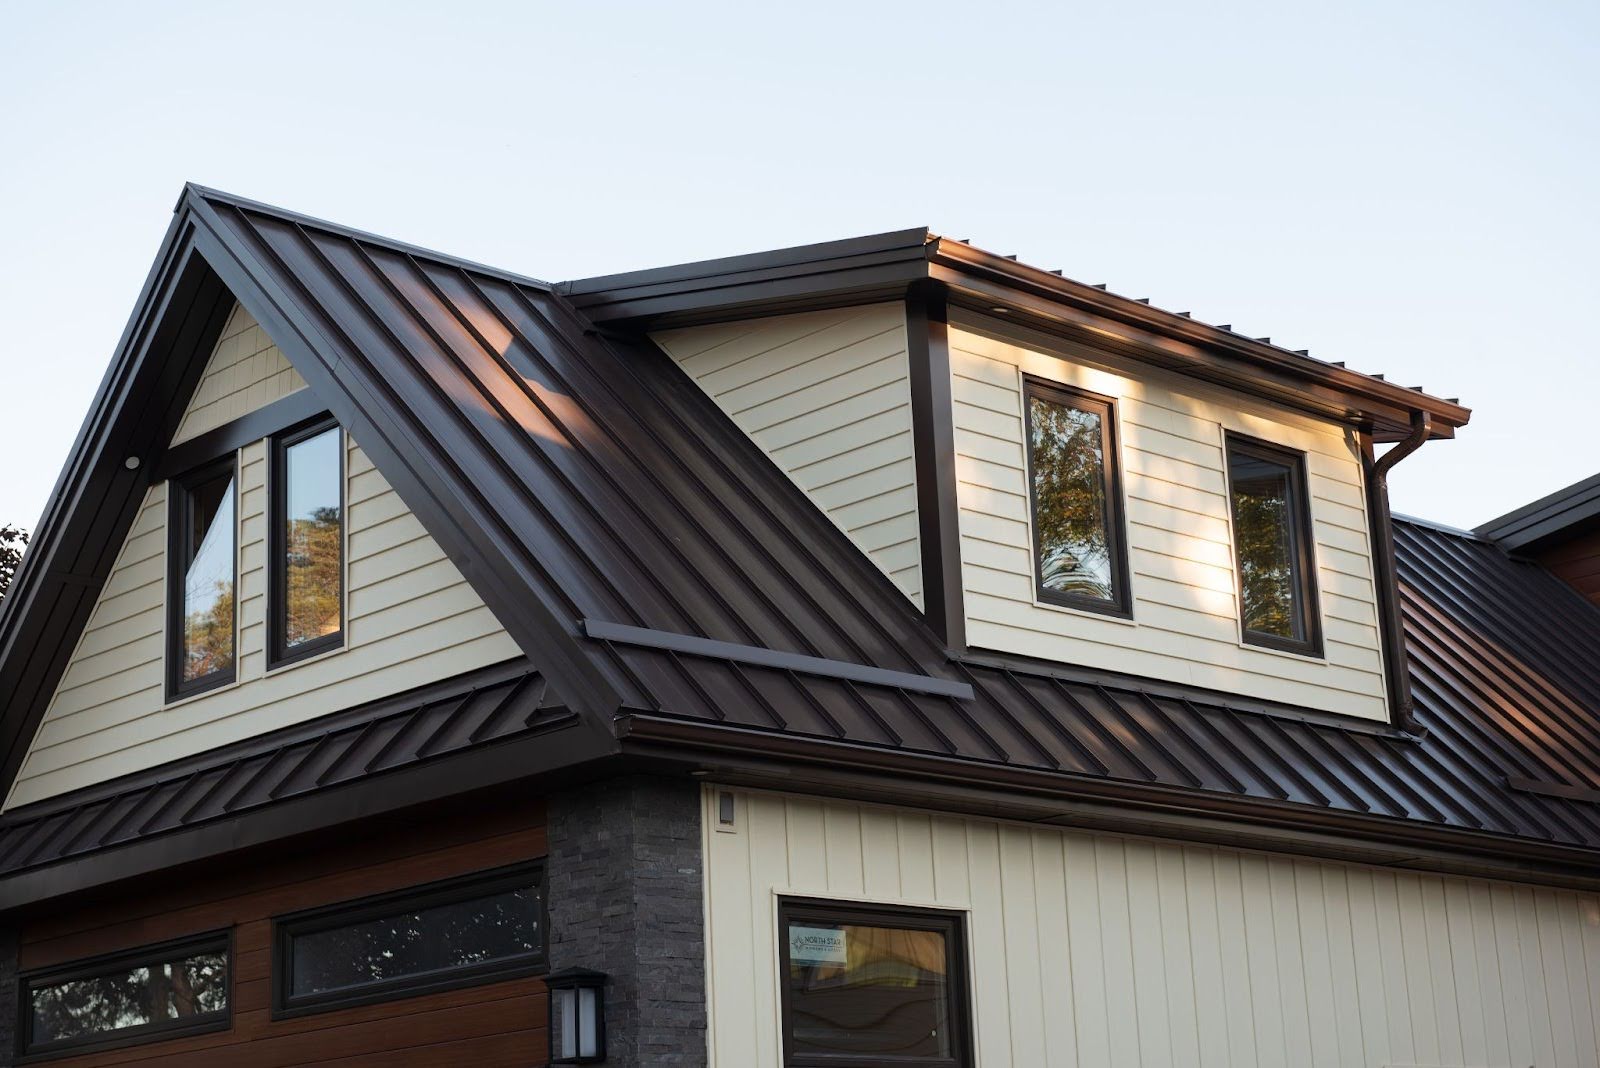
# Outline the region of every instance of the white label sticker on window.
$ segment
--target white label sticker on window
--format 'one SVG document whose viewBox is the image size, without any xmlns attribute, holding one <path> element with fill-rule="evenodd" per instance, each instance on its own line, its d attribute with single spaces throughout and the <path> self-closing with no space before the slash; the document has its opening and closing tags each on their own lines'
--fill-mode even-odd
<svg viewBox="0 0 1600 1068">
<path fill-rule="evenodd" d="M 827 927 L 814 927 L 790 925 L 789 930 L 790 962 L 797 964 L 846 964 L 846 933 L 843 929 Z"/>
</svg>

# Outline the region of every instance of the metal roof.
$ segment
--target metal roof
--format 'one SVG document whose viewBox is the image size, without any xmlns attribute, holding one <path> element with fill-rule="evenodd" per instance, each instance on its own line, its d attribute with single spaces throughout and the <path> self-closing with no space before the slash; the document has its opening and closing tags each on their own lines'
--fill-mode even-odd
<svg viewBox="0 0 1600 1068">
<path fill-rule="evenodd" d="M 1533 551 L 1559 543 L 1570 537 L 1594 529 L 1600 522 L 1600 473 L 1509 512 L 1476 528 L 1476 532 L 1498 542 L 1511 551 Z"/>
<path fill-rule="evenodd" d="M 1112 794 L 1133 804 L 1164 798 L 1192 810 L 1311 823 L 1325 817 L 1359 833 L 1438 833 L 1600 851 L 1600 730 L 1593 722 L 1600 694 L 1600 612 L 1535 565 L 1514 561 L 1488 541 L 1397 522 L 1402 598 L 1422 740 L 1373 725 L 1066 667 L 951 657 L 920 612 L 714 403 L 646 338 L 598 330 L 550 287 L 210 191 L 190 188 L 165 256 L 201 262 L 250 311 L 379 468 L 531 658 L 547 703 L 570 709 L 565 725 L 615 755 L 675 745 L 687 760 L 728 749 L 886 768 L 908 779 L 945 774 L 1066 797 Z M 193 769 L 115 795 L 60 798 L 57 822 L 0 839 L 0 865 L 37 865 L 62 850 L 163 833 L 170 820 L 208 817 L 210 804 L 266 805 L 301 786 L 338 743 L 365 754 L 377 728 L 352 724 L 332 741 L 295 741 L 210 771 L 214 792 Z M 29 595 L 0 616 L 0 675 L 27 667 L 50 689 L 46 670 L 25 659 L 71 628 L 57 620 L 50 582 L 94 590 L 127 528 L 95 519 L 92 497 L 77 492 L 42 532 Z M 63 476 L 69 489 L 98 472 L 123 472 L 127 428 L 142 425 L 139 398 L 180 380 L 153 355 L 134 360 L 122 351 L 80 446 L 85 474 Z M 433 705 L 394 714 L 395 733 L 408 740 L 464 737 Z M 43 705 L 6 692 L 3 726 L 25 745 Z M 51 543 L 73 543 L 83 564 L 69 576 L 51 571 Z M 39 815 L 31 806 L 0 822 L 7 828 Z"/>
<path fill-rule="evenodd" d="M 1403 521 L 1395 523 L 1404 623 L 1421 739 L 1215 695 L 1187 694 L 1065 667 L 968 661 L 959 670 L 977 691 L 974 703 L 795 682 L 785 701 L 774 699 L 774 681 L 724 663 L 703 662 L 696 673 L 701 688 L 714 695 L 750 686 L 768 697 L 764 702 L 719 700 L 717 724 L 767 733 L 802 734 L 837 745 L 921 754 L 1058 777 L 1060 790 L 1086 778 L 1243 798 L 1365 817 L 1522 838 L 1588 849 L 1600 848 L 1600 667 L 1600 612 L 1535 564 L 1517 561 L 1482 539 Z M 710 703 L 673 691 L 644 717 L 701 719 Z M 642 673 L 655 652 L 630 649 L 623 655 Z M 1037 789 L 1049 781 L 1035 774 L 1026 780 Z"/>
<path fill-rule="evenodd" d="M 488 669 L 200 755 L 195 759 L 154 769 L 21 809 L 0 820 L 0 870 L 8 875 L 116 846 L 232 818 L 255 809 L 335 789 L 354 782 L 570 724 L 574 714 L 549 702 L 545 680 L 524 662 Z"/>
</svg>

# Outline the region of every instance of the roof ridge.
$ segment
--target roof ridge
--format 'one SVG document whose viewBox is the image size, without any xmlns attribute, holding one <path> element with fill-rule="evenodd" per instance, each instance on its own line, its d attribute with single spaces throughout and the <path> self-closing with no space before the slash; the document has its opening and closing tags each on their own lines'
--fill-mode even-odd
<svg viewBox="0 0 1600 1068">
<path fill-rule="evenodd" d="M 344 238 L 378 246 L 407 255 L 421 257 L 513 283 L 552 292 L 556 289 L 555 283 L 367 231 L 187 181 L 174 211 L 181 211 L 187 198 L 191 197 L 232 207 L 236 209 L 266 214 L 301 226 L 315 228 Z"/>
</svg>

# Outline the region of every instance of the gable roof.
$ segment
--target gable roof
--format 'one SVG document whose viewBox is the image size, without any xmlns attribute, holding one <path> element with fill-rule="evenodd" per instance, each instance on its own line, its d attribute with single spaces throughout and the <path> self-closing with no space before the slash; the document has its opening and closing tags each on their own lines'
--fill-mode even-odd
<svg viewBox="0 0 1600 1068">
<path fill-rule="evenodd" d="M 1511 511 L 1476 528 L 1476 533 L 1496 541 L 1510 551 L 1537 552 L 1600 527 L 1600 473 Z"/>
<path fill-rule="evenodd" d="M 32 679 L 32 686 L 0 689 L 0 733 L 17 761 L 49 694 L 52 642 L 66 645 L 119 543 L 117 501 L 138 499 L 168 437 L 144 413 L 182 411 L 183 386 L 219 308 L 236 296 L 364 449 L 524 650 L 573 737 L 570 760 L 639 757 L 725 770 L 747 759 L 885 773 L 905 781 L 984 783 L 1044 796 L 1102 798 L 1131 810 L 1178 810 L 1592 866 L 1600 856 L 1600 734 L 1583 712 L 1600 704 L 1600 669 L 1567 658 L 1572 642 L 1600 642 L 1600 613 L 1543 572 L 1476 538 L 1401 523 L 1396 538 L 1421 740 L 1380 727 L 1056 665 L 951 656 L 907 599 L 667 356 L 641 336 L 598 330 L 551 286 L 192 186 L 31 554 L 0 614 L 0 681 Z M 0 818 L 0 833 L 40 814 L 32 805 Z M 116 489 L 103 510 L 89 488 Z"/>
<path fill-rule="evenodd" d="M 649 707 L 656 689 L 694 686 L 692 671 L 670 661 L 647 677 L 581 634 L 585 619 L 808 657 L 815 671 L 834 661 L 950 680 L 935 639 L 889 581 L 812 508 L 795 515 L 792 484 L 747 441 L 652 345 L 602 338 L 545 284 L 190 185 L 185 190 L 158 261 L 0 619 L 0 776 L 11 781 L 114 555 L 234 297 L 255 317 L 320 400 L 345 426 L 603 750 L 616 750 L 610 717 L 623 705 Z"/>
</svg>

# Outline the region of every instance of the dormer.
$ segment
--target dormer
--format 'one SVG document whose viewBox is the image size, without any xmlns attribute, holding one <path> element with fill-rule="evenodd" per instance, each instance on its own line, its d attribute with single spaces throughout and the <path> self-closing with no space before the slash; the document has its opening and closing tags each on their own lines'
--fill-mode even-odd
<svg viewBox="0 0 1600 1068">
<path fill-rule="evenodd" d="M 645 330 L 927 617 L 958 660 L 1035 670 L 1059 664 L 1178 694 L 1220 695 L 1294 716 L 1407 727 L 1408 701 L 1384 476 L 1392 465 L 1429 438 L 1449 438 L 1470 414 L 1458 404 L 1157 308 L 919 230 L 570 283 L 567 293 L 603 329 Z"/>
</svg>

